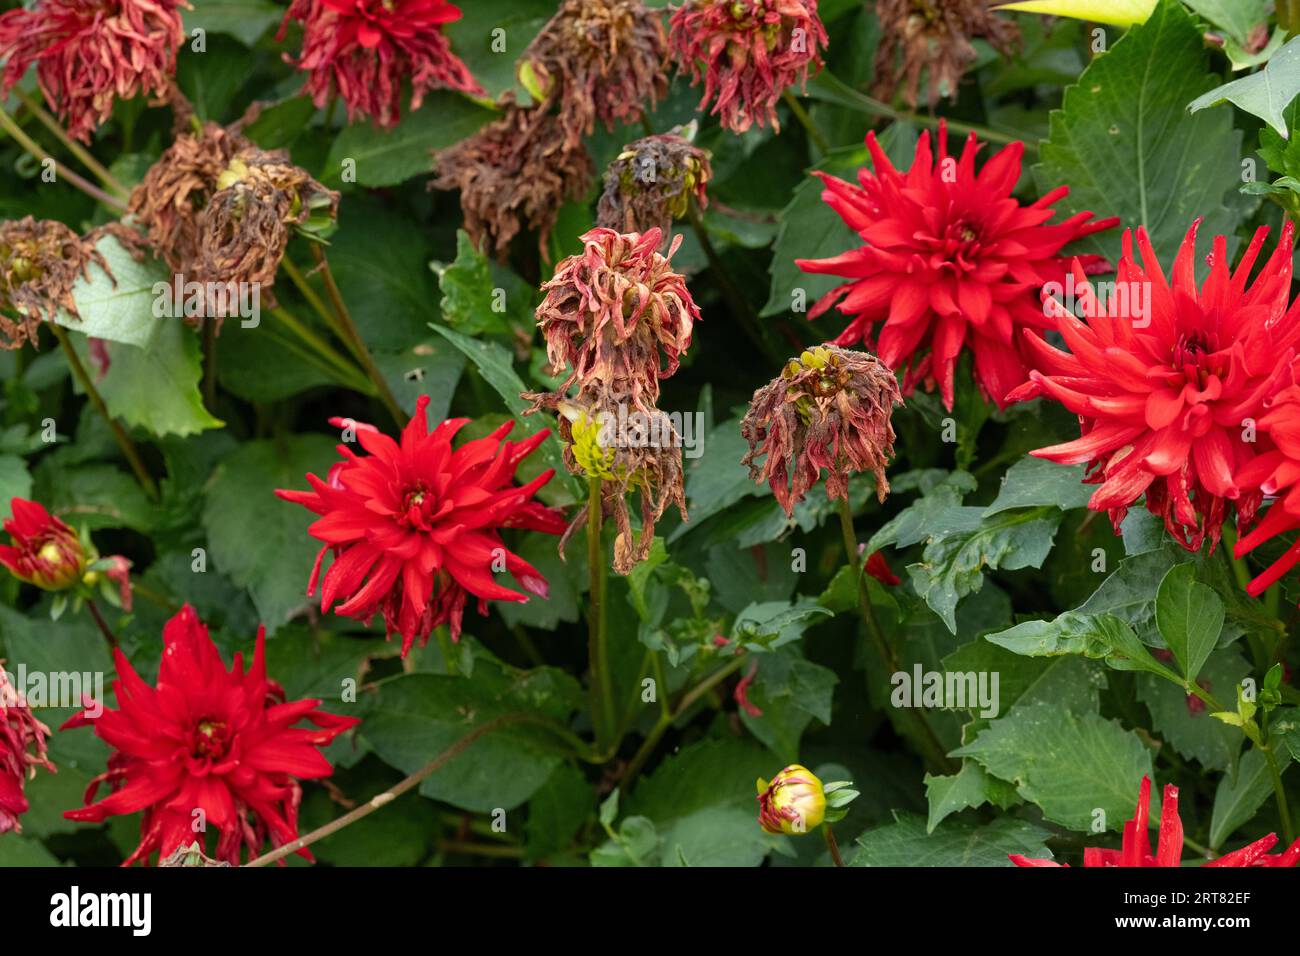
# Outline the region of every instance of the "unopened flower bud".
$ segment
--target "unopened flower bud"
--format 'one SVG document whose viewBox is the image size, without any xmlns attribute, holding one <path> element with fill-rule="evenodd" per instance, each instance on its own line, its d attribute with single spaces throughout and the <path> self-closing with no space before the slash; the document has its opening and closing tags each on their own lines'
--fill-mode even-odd
<svg viewBox="0 0 1300 956">
<path fill-rule="evenodd" d="M 775 834 L 803 834 L 819 826 L 825 818 L 826 799 L 821 780 L 801 765 L 793 764 L 780 771 L 770 782 L 760 779 L 756 782 L 760 806 L 759 821 L 765 831 Z"/>
<path fill-rule="evenodd" d="M 38 503 L 15 497 L 12 501 L 13 516 L 3 523 L 3 529 L 12 537 L 13 545 L 0 545 L 0 563 L 21 580 L 46 590 L 55 591 L 67 589 L 80 581 L 88 563 L 84 548 L 75 531 Z"/>
</svg>

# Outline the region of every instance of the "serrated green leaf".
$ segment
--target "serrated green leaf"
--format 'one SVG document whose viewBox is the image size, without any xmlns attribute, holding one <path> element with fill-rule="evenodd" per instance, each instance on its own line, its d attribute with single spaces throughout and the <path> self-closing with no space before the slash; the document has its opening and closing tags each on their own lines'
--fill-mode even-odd
<svg viewBox="0 0 1300 956">
<path fill-rule="evenodd" d="M 946 821 L 933 832 L 927 832 L 924 818 L 911 814 L 898 814 L 895 823 L 874 829 L 857 839 L 859 850 L 849 862 L 849 866 L 913 867 L 1008 867 L 1013 865 L 1008 858 L 1009 853 L 1049 859 L 1052 853 L 1045 847 L 1051 832 L 1020 820 L 1004 818 L 983 826 L 957 821 Z"/>
<path fill-rule="evenodd" d="M 104 235 L 95 246 L 108 266 L 111 276 L 95 263 L 88 265 L 85 277 L 78 277 L 70 292 L 77 307 L 77 316 L 62 310 L 55 316 L 58 324 L 91 337 L 148 348 L 165 325 L 178 320 L 156 318 L 153 313 L 156 283 L 168 283 L 170 277 L 165 266 L 153 258 L 137 263 L 116 238 Z"/>
<path fill-rule="evenodd" d="M 1180 665 L 1187 681 L 1193 681 L 1218 641 L 1225 615 L 1223 603 L 1211 588 L 1195 580 L 1195 568 L 1189 563 L 1170 568 L 1161 582 L 1156 599 L 1156 620 L 1159 631 Z"/>
<path fill-rule="evenodd" d="M 1218 849 L 1240 827 L 1254 816 L 1256 812 L 1273 793 L 1272 777 L 1264 753 L 1257 748 L 1252 748 L 1243 755 L 1235 768 L 1235 772 L 1231 770 L 1220 779 L 1215 795 L 1210 826 L 1209 841 L 1211 848 Z M 1284 773 L 1290 762 L 1290 753 L 1284 752 L 1276 755 L 1280 771 Z"/>
<path fill-rule="evenodd" d="M 994 502 L 984 512 L 985 518 L 1015 508 L 1042 506 L 1054 506 L 1064 511 L 1085 506 L 1096 488 L 1082 483 L 1085 466 L 1062 466 L 1046 460 L 1028 456 L 1012 466 L 1004 475 Z"/>
<path fill-rule="evenodd" d="M 1260 71 L 1217 87 L 1191 101 L 1187 107 L 1191 114 L 1225 102 L 1230 102 L 1245 111 L 1263 120 L 1283 138 L 1290 137 L 1284 112 L 1300 92 L 1300 37 L 1289 42 L 1274 54 Z"/>
</svg>

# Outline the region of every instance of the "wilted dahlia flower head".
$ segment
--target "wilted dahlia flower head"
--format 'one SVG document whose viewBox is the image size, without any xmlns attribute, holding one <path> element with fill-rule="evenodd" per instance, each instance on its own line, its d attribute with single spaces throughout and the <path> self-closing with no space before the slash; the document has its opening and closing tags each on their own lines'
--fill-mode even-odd
<svg viewBox="0 0 1300 956">
<path fill-rule="evenodd" d="M 321 517 L 310 526 L 310 534 L 323 543 L 307 586 L 308 597 L 321 585 L 321 610 L 327 613 L 340 601 L 335 613 L 367 622 L 377 613 L 382 613 L 387 633 L 401 635 L 403 657 L 417 640 L 423 647 L 434 627 L 448 624 L 453 640 L 459 640 L 466 598 L 473 594 L 483 615 L 490 600 L 524 602 L 528 597 L 499 583 L 497 575 L 508 570 L 525 590 L 545 598 L 548 582 L 537 569 L 506 548 L 500 529 L 519 528 L 558 534 L 565 528 L 564 516 L 532 498 L 555 474 L 550 468 L 525 485 L 514 484 L 516 467 L 550 434 L 544 430 L 518 443 L 503 440 L 515 423 L 508 422 L 490 434 L 453 449 L 451 440 L 469 419 L 450 419 L 428 430 L 426 416 L 428 396 L 420 397 L 413 417 L 396 442 L 372 426 L 334 417 L 330 423 L 354 435 L 365 454 L 358 454 L 345 444 L 337 446 L 343 460 L 330 469 L 327 479 L 306 475 L 312 491 L 276 490 L 279 498 L 303 505 Z M 327 551 L 335 558 L 321 580 L 321 566 Z"/>
<path fill-rule="evenodd" d="M 106 263 L 89 238 L 83 238 L 61 222 L 35 219 L 29 216 L 19 220 L 0 223 L 0 347 L 14 350 L 27 342 L 36 343 L 40 321 L 52 321 L 61 309 L 74 316 L 78 315 L 71 291 L 78 277 L 89 277 L 88 266 L 93 262 L 111 276 Z"/>
<path fill-rule="evenodd" d="M 1043 394 L 1080 416 L 1081 438 L 1034 451 L 1034 455 L 1063 464 L 1089 464 L 1091 481 L 1100 484 L 1088 507 L 1108 512 L 1117 531 L 1129 507 L 1145 494 L 1147 510 L 1163 519 L 1170 534 L 1189 551 L 1199 551 L 1205 538 L 1217 544 L 1229 502 L 1234 504 L 1242 525 L 1251 522 L 1262 493 L 1238 479 L 1256 455 L 1256 427 L 1269 394 L 1284 383 L 1300 337 L 1300 311 L 1289 305 L 1293 227 L 1288 221 L 1276 249 L 1251 282 L 1250 276 L 1269 230 L 1259 228 L 1235 271 L 1230 272 L 1225 237 L 1215 237 L 1207 278 L 1198 289 L 1194 268 L 1197 221 L 1187 232 L 1167 280 L 1144 229 L 1136 231 L 1140 262 L 1134 255 L 1132 233 L 1124 234 L 1114 293 L 1108 303 L 1099 302 L 1078 265 L 1072 282 L 1084 319 L 1047 299 L 1069 353 L 1054 348 L 1034 333 L 1023 333 L 1031 380 L 1009 397 L 1017 401 Z"/>
<path fill-rule="evenodd" d="M 667 41 L 659 12 L 648 8 L 639 0 L 563 0 L 558 10 L 523 53 L 519 68 L 524 85 L 542 102 L 556 107 L 569 140 L 575 144 L 594 130 L 597 119 L 611 131 L 616 123 L 632 122 L 667 93 Z"/>
<path fill-rule="evenodd" d="M 112 687 L 120 709 L 89 708 L 66 721 L 63 730 L 88 726 L 113 749 L 106 772 L 91 781 L 84 807 L 64 812 L 67 819 L 90 823 L 142 811 L 141 841 L 123 865 L 169 855 L 194 843 L 196 819 L 217 833 L 216 858 L 238 866 L 244 851 L 254 858 L 268 840 L 276 847 L 297 839 L 297 816 L 303 792 L 299 781 L 329 777 L 333 769 L 320 750 L 360 720 L 319 710 L 320 700 L 286 701 L 283 688 L 267 676 L 264 628 L 259 628 L 251 666 L 245 671 L 243 655 L 237 653 L 228 672 L 207 630 L 191 606 L 185 605 L 165 626 L 157 686 L 146 684 L 119 649 L 114 652 L 117 677 Z M 98 789 L 106 784 L 111 793 L 95 802 Z M 305 847 L 298 854 L 313 859 Z M 305 720 L 312 727 L 294 727 Z"/>
<path fill-rule="evenodd" d="M 827 469 L 826 490 L 829 499 L 847 498 L 849 476 L 860 471 L 873 473 L 878 500 L 883 501 L 890 489 L 884 470 L 893 452 L 894 433 L 891 421 L 893 406 L 903 403 L 893 371 L 868 353 L 824 345 L 806 351 L 788 362 L 778 377 L 756 391 L 740 427 L 750 449 L 740 462 L 749 467 L 751 479 L 758 483 L 767 482 L 787 515 L 817 481 L 823 468 Z"/>
<path fill-rule="evenodd" d="M 331 229 L 337 211 L 338 193 L 327 189 L 289 161 L 287 150 L 263 151 L 243 136 L 241 130 L 257 113 L 251 112 L 240 121 L 225 128 L 207 122 L 199 132 L 181 132 L 146 173 L 129 198 L 128 210 L 143 229 L 148 243 L 173 271 L 197 282 L 246 283 L 259 285 L 263 296 L 269 296 L 280 261 L 294 231 L 317 237 Z"/>
<path fill-rule="evenodd" d="M 1023 207 L 1011 195 L 1020 173 L 1023 144 L 1016 141 L 993 156 L 976 172 L 975 159 L 980 147 L 973 132 L 967 138 L 960 159 L 948 155 L 946 125 L 940 122 L 935 153 L 928 130 L 920 136 L 911 168 L 905 173 L 895 169 L 871 131 L 865 140 L 874 168 L 859 170 L 857 186 L 818 171 L 825 188 L 821 196 L 862 240 L 863 245 L 825 260 L 795 260 L 805 272 L 842 276 L 848 280 L 821 298 L 807 314 L 811 320 L 835 306 L 853 320 L 833 342 L 844 347 L 860 342 L 874 349 L 885 364 L 904 373 L 903 395 L 910 395 L 918 383 L 937 384 L 946 409 L 953 408 L 954 372 L 963 345 L 973 350 L 975 380 L 988 399 L 1005 408 L 1007 393 L 1025 382 L 1028 370 L 1021 354 L 1027 340 L 1018 330 L 1029 329 L 1036 335 L 1053 324 L 1044 312 L 1040 292 L 1045 283 L 1065 280 L 1070 261 L 1057 255 L 1067 243 L 1118 224 L 1116 217 L 1089 223 L 1092 213 L 1082 212 L 1051 226 L 1052 204 L 1069 193 L 1064 185 Z M 1111 265 L 1098 255 L 1077 258 L 1087 273 L 1108 271 Z"/>
<path fill-rule="evenodd" d="M 876 95 L 888 102 L 902 85 L 903 98 L 913 108 L 919 103 L 922 72 L 928 72 L 927 102 L 933 107 L 943 95 L 955 101 L 961 76 L 977 57 L 972 38 L 983 38 L 1001 54 L 1011 57 L 1019 40 L 1019 29 L 1012 21 L 996 16 L 990 8 L 989 0 L 877 0 L 876 13 L 882 28 L 875 59 Z"/>
<path fill-rule="evenodd" d="M 54 773 L 56 767 L 48 760 L 46 743 L 49 733 L 48 728 L 36 718 L 10 682 L 2 660 L 0 660 L 0 835 L 10 831 L 21 832 L 20 816 L 30 807 L 24 793 L 26 781 L 35 776 L 37 766 Z"/>
<path fill-rule="evenodd" d="M 670 42 L 681 70 L 690 73 L 693 86 L 704 80 L 704 90 L 698 109 L 702 111 L 713 101 L 710 115 L 717 115 L 722 126 L 741 134 L 754 124 L 780 130 L 775 105 L 786 88 L 796 83 L 806 84 L 810 70 L 819 70 L 822 64 L 821 48 L 829 42 L 818 14 L 816 0 L 688 0 L 673 12 L 670 23 Z"/>
<path fill-rule="evenodd" d="M 1178 788 L 1170 783 L 1164 786 L 1156 851 L 1152 852 L 1149 829 L 1151 793 L 1151 779 L 1144 775 L 1140 785 L 1138 799 L 1133 818 L 1124 824 L 1121 850 L 1092 847 L 1084 848 L 1084 868 L 1103 867 L 1178 867 L 1182 865 L 1183 835 L 1184 830 L 1178 807 Z M 1293 867 L 1300 861 L 1300 839 L 1282 854 L 1267 853 L 1278 841 L 1276 834 L 1270 834 L 1246 846 L 1200 864 L 1205 867 Z M 1028 858 L 1018 854 L 1009 854 L 1010 861 L 1021 867 L 1058 867 L 1063 865 L 1053 860 Z"/>
<path fill-rule="evenodd" d="M 358 116 L 369 116 L 378 127 L 394 127 L 400 118 L 404 81 L 411 82 L 411 111 L 419 108 L 426 93 L 442 87 L 469 93 L 483 93 L 467 66 L 453 53 L 442 27 L 461 18 L 461 10 L 446 0 L 292 0 L 276 39 L 283 40 L 290 21 L 299 21 L 303 28 L 302 51 L 296 60 L 286 54 L 284 59 L 309 74 L 303 88 L 319 109 L 336 93 L 346 106 L 349 122 Z"/>
<path fill-rule="evenodd" d="M 623 233 L 643 233 L 653 228 L 659 230 L 665 243 L 670 233 L 672 221 L 686 215 L 692 199 L 702 211 L 708 204 L 706 187 L 712 176 L 709 152 L 693 145 L 688 139 L 674 133 L 647 136 L 629 143 L 609 166 L 605 175 L 603 192 L 599 200 L 597 225 Z"/>
<path fill-rule="evenodd" d="M 110 117 L 114 102 L 146 93 L 164 99 L 175 71 L 176 51 L 185 37 L 180 8 L 192 8 L 183 0 L 39 0 L 29 8 L 21 7 L 0 14 L 0 57 L 6 61 L 0 84 L 6 96 L 32 65 L 36 65 L 38 83 L 48 104 L 64 122 L 71 137 L 89 143 L 93 131 Z"/>
<path fill-rule="evenodd" d="M 535 312 L 544 337 L 553 374 L 570 371 L 556 391 L 562 393 L 576 382 L 582 394 L 597 396 L 614 395 L 645 414 L 658 402 L 659 380 L 673 374 L 690 343 L 694 324 L 700 315 L 683 277 L 672 269 L 670 260 L 680 243 L 679 236 L 665 257 L 658 252 L 662 237 L 658 229 L 632 235 L 598 227 L 582 235 L 583 251 L 562 261 L 542 288 L 546 296 Z"/>
<path fill-rule="evenodd" d="M 507 98 L 503 115 L 456 144 L 434 154 L 435 176 L 429 188 L 459 190 L 465 230 L 478 248 L 490 247 L 496 258 L 504 259 L 515 236 L 525 227 L 537 232 L 542 259 L 549 261 L 547 243 L 562 203 L 585 196 L 594 176 L 594 166 L 584 145 L 569 138 L 559 116 L 542 107 L 522 108 Z"/>
</svg>

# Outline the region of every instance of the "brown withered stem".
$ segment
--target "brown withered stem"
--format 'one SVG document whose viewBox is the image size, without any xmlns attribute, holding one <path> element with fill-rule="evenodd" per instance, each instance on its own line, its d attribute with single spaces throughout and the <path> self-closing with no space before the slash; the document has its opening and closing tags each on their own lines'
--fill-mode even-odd
<svg viewBox="0 0 1300 956">
<path fill-rule="evenodd" d="M 971 39 L 983 37 L 1002 55 L 1011 55 L 1020 41 L 1019 29 L 1012 21 L 998 16 L 991 10 L 989 0 L 878 0 L 876 10 L 882 31 L 875 61 L 876 84 L 873 93 L 888 102 L 902 86 L 902 98 L 914 109 L 919 101 L 922 72 L 928 70 L 927 101 L 932 108 L 943 95 L 955 101 L 960 79 L 977 55 Z"/>
<path fill-rule="evenodd" d="M 829 498 L 847 499 L 849 475 L 860 472 L 873 473 L 878 500 L 883 501 L 889 489 L 884 467 L 893 453 L 892 409 L 903 402 L 894 373 L 871 354 L 823 344 L 790 360 L 776 379 L 756 390 L 742 424 L 742 434 L 750 446 L 741 463 L 749 467 L 751 479 L 758 483 L 767 482 L 788 516 L 827 468 L 826 491 Z"/>
</svg>

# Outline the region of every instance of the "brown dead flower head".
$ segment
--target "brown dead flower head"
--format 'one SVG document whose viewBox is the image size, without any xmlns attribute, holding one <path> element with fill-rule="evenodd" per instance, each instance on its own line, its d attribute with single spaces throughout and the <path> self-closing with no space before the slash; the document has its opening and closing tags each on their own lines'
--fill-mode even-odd
<svg viewBox="0 0 1300 956">
<path fill-rule="evenodd" d="M 904 99 L 912 108 L 918 104 L 922 71 L 928 70 L 927 102 L 933 107 L 943 95 L 956 100 L 959 80 L 978 54 L 970 40 L 981 36 L 1003 55 L 1011 55 L 1019 41 L 1019 30 L 1014 23 L 993 13 L 989 0 L 879 0 L 875 8 L 883 30 L 875 58 L 876 96 L 889 101 L 902 85 Z"/>
<path fill-rule="evenodd" d="M 606 171 L 603 192 L 598 205 L 598 225 L 626 233 L 635 232 L 641 233 L 655 227 L 667 238 L 673 220 L 684 216 L 693 197 L 700 210 L 707 206 L 706 187 L 712 176 L 709 152 L 694 145 L 683 136 L 667 133 L 648 136 L 628 144 Z"/>
<path fill-rule="evenodd" d="M 659 380 L 673 374 L 691 341 L 693 326 L 700 316 L 683 277 L 672 269 L 670 259 L 680 242 L 679 236 L 666 256 L 659 253 L 660 230 L 626 234 L 598 226 L 582 236 L 583 251 L 562 261 L 542 288 L 546 294 L 536 313 L 554 375 L 570 370 L 558 391 L 563 392 L 576 382 L 584 395 L 620 394 L 640 413 L 649 414 L 659 397 Z"/>
<path fill-rule="evenodd" d="M 79 276 L 89 277 L 88 266 L 92 261 L 108 272 L 107 264 L 95 247 L 92 237 L 83 238 L 63 223 L 28 216 L 20 220 L 0 223 L 0 348 L 17 349 L 27 342 L 36 342 L 40 321 L 52 321 L 61 308 L 75 316 L 77 312 L 71 293 L 73 285 Z"/>
<path fill-rule="evenodd" d="M 508 99 L 502 116 L 456 144 L 435 154 L 435 175 L 430 188 L 459 191 L 465 229 L 477 248 L 489 245 L 496 258 L 504 258 L 514 237 L 525 227 L 537 232 L 542 258 L 549 260 L 545 247 L 563 202 L 585 196 L 594 177 L 594 166 L 582 142 L 571 142 L 559 117 L 541 107 L 523 108 Z"/>
<path fill-rule="evenodd" d="M 750 446 L 741 463 L 749 467 L 751 479 L 760 484 L 766 481 L 787 515 L 819 479 L 822 468 L 827 469 L 826 492 L 830 499 L 847 498 L 849 476 L 862 471 L 874 474 L 877 497 L 883 501 L 889 489 L 884 467 L 893 453 L 892 408 L 903 401 L 893 372 L 871 354 L 822 344 L 789 361 L 778 377 L 756 391 L 742 423 L 742 434 Z"/>
<path fill-rule="evenodd" d="M 607 128 L 638 119 L 647 104 L 651 106 L 667 93 L 668 40 L 659 11 L 647 8 L 640 0 L 563 0 L 558 10 L 524 52 L 519 67 L 521 82 L 542 102 L 556 105 L 567 135 L 573 144 L 594 131 L 597 119 Z"/>
</svg>

